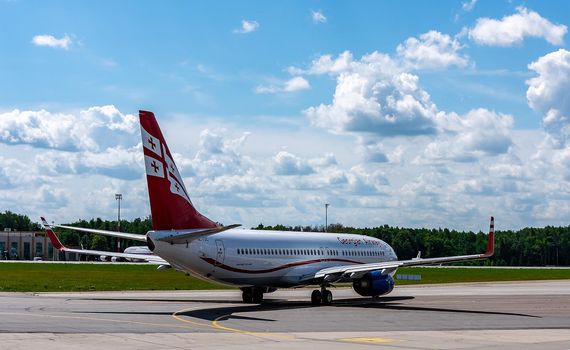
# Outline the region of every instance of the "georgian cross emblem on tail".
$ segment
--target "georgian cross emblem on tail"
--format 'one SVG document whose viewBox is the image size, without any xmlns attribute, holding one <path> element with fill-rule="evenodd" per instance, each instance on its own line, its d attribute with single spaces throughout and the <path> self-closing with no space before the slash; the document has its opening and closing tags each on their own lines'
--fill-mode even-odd
<svg viewBox="0 0 570 350">
<path fill-rule="evenodd" d="M 146 177 L 151 210 L 152 224 L 154 230 L 176 230 L 201 228 L 217 228 L 218 224 L 209 219 L 200 213 L 194 208 L 180 173 L 175 163 L 171 152 L 153 113 L 141 110 L 139 114 L 143 154 L 145 162 Z"/>
<path fill-rule="evenodd" d="M 146 169 L 146 174 L 153 177 L 166 178 L 170 184 L 170 192 L 184 198 L 187 202 L 191 203 L 188 194 L 176 165 L 167 152 L 167 148 L 161 142 L 159 138 L 154 136 L 149 132 L 143 128 L 141 128 L 143 147 L 153 153 L 152 155 L 144 154 Z M 153 155 L 159 156 L 156 159 Z"/>
</svg>

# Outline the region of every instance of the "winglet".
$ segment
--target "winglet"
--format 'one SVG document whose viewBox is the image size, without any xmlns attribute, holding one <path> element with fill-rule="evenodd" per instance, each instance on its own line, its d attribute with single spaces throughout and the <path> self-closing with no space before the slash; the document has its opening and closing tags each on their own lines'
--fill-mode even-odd
<svg viewBox="0 0 570 350">
<path fill-rule="evenodd" d="M 494 219 L 493 215 L 490 219 L 490 226 L 489 230 L 487 246 L 486 251 L 484 255 L 487 257 L 489 257 L 493 256 L 494 252 Z"/>
<path fill-rule="evenodd" d="M 51 227 L 47 221 L 44 217 L 41 217 L 42 223 L 46 230 L 46 232 L 52 244 L 57 250 L 61 250 L 65 248 L 65 247 L 60 241 L 51 228 Z"/>
</svg>

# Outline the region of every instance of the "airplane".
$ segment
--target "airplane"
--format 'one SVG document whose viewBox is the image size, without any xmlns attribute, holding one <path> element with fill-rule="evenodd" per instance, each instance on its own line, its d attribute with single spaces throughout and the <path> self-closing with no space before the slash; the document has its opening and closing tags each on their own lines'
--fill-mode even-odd
<svg viewBox="0 0 570 350">
<path fill-rule="evenodd" d="M 59 240 L 46 220 L 42 216 L 42 222 L 55 249 L 83 254 L 103 255 L 129 259 L 140 259 L 159 265 L 159 269 L 172 268 L 197 277 L 225 284 L 237 286 L 241 289 L 243 303 L 261 303 L 265 293 L 270 293 L 280 288 L 300 287 L 314 285 L 319 286 L 311 293 L 311 304 L 316 305 L 330 305 L 334 298 L 329 288 L 337 283 L 352 283 L 353 289 L 362 296 L 376 297 L 390 293 L 394 287 L 394 274 L 399 267 L 430 265 L 487 259 L 494 254 L 494 218 L 491 217 L 486 251 L 481 254 L 428 258 L 415 257 L 409 260 L 399 260 L 393 248 L 383 240 L 363 235 L 315 232 L 267 231 L 240 228 L 238 224 L 225 226 L 211 220 L 196 210 L 153 113 L 140 110 L 139 114 L 146 175 L 152 218 L 152 230 L 143 235 L 129 233 L 72 227 L 67 227 L 80 231 L 145 242 L 152 254 L 130 254 L 66 248 Z"/>
<path fill-rule="evenodd" d="M 147 246 L 141 245 L 139 246 L 130 246 L 126 248 L 123 252 L 129 254 L 140 254 L 147 255 L 152 254 L 152 253 Z M 125 258 L 126 261 L 135 262 L 145 262 L 145 260 L 143 259 Z M 113 262 L 121 261 L 121 259 L 117 257 L 111 257 L 110 261 Z M 101 255 L 100 260 L 104 262 L 108 260 L 108 256 Z"/>
</svg>

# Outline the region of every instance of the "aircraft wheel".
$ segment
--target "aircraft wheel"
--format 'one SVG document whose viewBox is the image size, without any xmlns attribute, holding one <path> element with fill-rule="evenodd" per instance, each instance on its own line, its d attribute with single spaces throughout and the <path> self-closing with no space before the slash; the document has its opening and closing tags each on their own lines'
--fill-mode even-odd
<svg viewBox="0 0 570 350">
<path fill-rule="evenodd" d="M 318 290 L 314 290 L 311 295 L 311 303 L 316 306 L 321 304 L 322 296 L 320 291 Z"/>
<path fill-rule="evenodd" d="M 333 300 L 333 296 L 331 291 L 326 289 L 322 295 L 322 304 L 325 305 L 331 305 Z"/>
<path fill-rule="evenodd" d="M 242 291 L 242 299 L 244 303 L 252 303 L 253 301 L 253 292 L 251 288 L 244 288 Z"/>
<path fill-rule="evenodd" d="M 253 291 L 252 300 L 252 302 L 256 304 L 260 304 L 263 300 L 263 294 L 264 294 L 261 290 L 257 290 L 257 289 Z"/>
</svg>

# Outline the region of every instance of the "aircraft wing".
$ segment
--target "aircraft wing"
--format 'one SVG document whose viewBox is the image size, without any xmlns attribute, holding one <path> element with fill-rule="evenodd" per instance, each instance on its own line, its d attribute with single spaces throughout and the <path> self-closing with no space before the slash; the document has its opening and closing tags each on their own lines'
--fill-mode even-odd
<svg viewBox="0 0 570 350">
<path fill-rule="evenodd" d="M 410 260 L 404 260 L 354 265 L 345 265 L 322 269 L 316 273 L 314 277 L 318 279 L 322 278 L 330 282 L 335 282 L 341 280 L 354 279 L 359 278 L 369 272 L 381 270 L 384 275 L 392 272 L 401 267 L 420 266 L 448 263 L 450 263 L 486 259 L 490 257 L 494 254 L 494 218 L 491 217 L 487 246 L 485 253 L 481 254 L 432 258 L 414 258 Z"/>
<path fill-rule="evenodd" d="M 62 225 L 55 225 L 54 223 L 53 227 L 63 228 L 83 232 L 99 234 L 114 237 L 133 240 L 146 242 L 146 237 L 145 235 L 129 233 L 113 231 L 109 231 L 96 229 L 77 227 Z M 42 216 L 42 222 L 46 221 Z M 45 227 L 45 222 L 44 225 Z"/>
<path fill-rule="evenodd" d="M 167 266 L 170 266 L 170 264 L 159 256 L 152 254 L 133 254 L 116 252 L 102 251 L 93 250 L 75 249 L 65 247 L 60 241 L 51 228 L 51 227 L 42 216 L 42 223 L 46 230 L 46 232 L 52 244 L 57 250 L 80 254 L 102 256 L 114 257 L 130 259 L 134 259 L 143 260 L 149 263 Z"/>
</svg>

